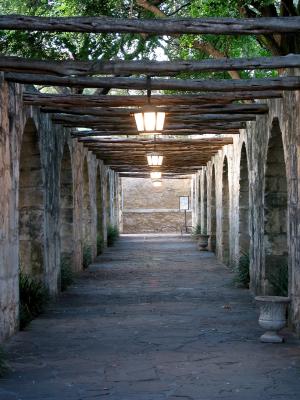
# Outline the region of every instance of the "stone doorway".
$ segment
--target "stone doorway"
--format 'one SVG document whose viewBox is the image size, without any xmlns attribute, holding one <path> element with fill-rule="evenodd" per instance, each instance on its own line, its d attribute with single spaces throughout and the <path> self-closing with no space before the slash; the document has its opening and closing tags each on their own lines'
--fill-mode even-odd
<svg viewBox="0 0 300 400">
<path fill-rule="evenodd" d="M 265 260 L 265 291 L 270 294 L 278 294 L 277 283 L 284 279 L 288 280 L 287 266 L 288 260 L 287 235 L 287 187 L 286 170 L 281 130 L 277 119 L 273 120 L 268 146 L 265 179 L 264 206 L 264 238 Z"/>
<path fill-rule="evenodd" d="M 228 170 L 228 163 L 226 155 L 223 162 L 222 183 L 222 260 L 224 264 L 229 265 L 229 232 L 230 234 L 229 226 L 230 222 L 229 213 L 229 193 Z"/>
<path fill-rule="evenodd" d="M 44 275 L 44 248 L 43 244 L 44 226 L 44 211 L 43 180 L 42 169 L 37 129 L 33 120 L 29 119 L 25 125 L 21 147 L 20 160 L 19 195 L 19 264 L 21 271 L 42 280 Z"/>
<path fill-rule="evenodd" d="M 215 171 L 215 167 L 213 164 L 212 168 L 211 183 L 211 196 L 210 217 L 210 230 L 209 247 L 211 251 L 215 252 L 216 248 L 216 192 Z"/>
<path fill-rule="evenodd" d="M 87 159 L 85 157 L 84 161 L 83 170 L 83 224 L 82 228 L 83 230 L 83 234 L 84 246 L 89 246 L 91 241 L 91 205 L 90 201 L 89 180 L 89 176 Z"/>
<path fill-rule="evenodd" d="M 243 143 L 241 151 L 240 165 L 239 194 L 239 255 L 245 255 L 249 254 L 250 239 L 249 230 L 249 187 L 248 168 L 247 153 L 245 143 Z"/>
<path fill-rule="evenodd" d="M 72 165 L 70 152 L 68 144 L 65 144 L 61 164 L 60 187 L 60 227 L 61 249 L 61 262 L 65 262 L 69 263 L 72 261 L 73 247 L 73 186 Z"/>
</svg>

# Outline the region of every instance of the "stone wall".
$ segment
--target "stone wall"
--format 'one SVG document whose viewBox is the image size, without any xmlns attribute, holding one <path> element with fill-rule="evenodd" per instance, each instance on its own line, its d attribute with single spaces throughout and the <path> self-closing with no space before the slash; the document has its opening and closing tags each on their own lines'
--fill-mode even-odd
<svg viewBox="0 0 300 400">
<path fill-rule="evenodd" d="M 210 245 L 220 260 L 231 266 L 236 266 L 241 253 L 247 251 L 250 256 L 251 291 L 256 294 L 273 294 L 275 289 L 272 282 L 281 267 L 287 262 L 289 274 L 289 295 L 292 299 L 291 310 L 291 321 L 296 331 L 300 333 L 300 178 L 300 92 L 285 92 L 282 99 L 265 101 L 269 106 L 269 114 L 257 117 L 257 121 L 249 123 L 239 136 L 235 136 L 233 145 L 226 146 L 201 170 L 193 178 L 194 195 L 193 204 L 193 219 L 206 228 L 212 239 Z"/>
<path fill-rule="evenodd" d="M 31 107 L 24 107 L 22 101 L 22 86 L 10 84 L 3 81 L 3 75 L 0 75 L 0 227 L 0 341 L 13 333 L 18 327 L 19 299 L 19 268 L 25 273 L 43 281 L 53 297 L 59 292 L 61 257 L 69 257 L 73 270 L 78 271 L 82 269 L 83 249 L 86 244 L 95 258 L 97 251 L 97 233 L 106 242 L 106 233 L 107 209 L 110 209 L 110 224 L 118 224 L 115 196 L 118 189 L 118 176 L 75 140 L 70 138 L 68 130 L 52 123 L 50 117 Z M 84 213 L 84 187 L 88 187 L 86 199 L 89 206 L 89 218 L 87 222 Z M 84 185 L 83 169 L 86 159 L 88 172 L 85 177 L 89 181 Z M 97 206 L 97 192 L 101 191 L 103 201 Z M 111 185 L 110 197 L 107 198 L 104 186 Z M 85 243 L 84 228 L 88 224 L 88 243 Z M 97 178 L 100 183 L 97 189 Z"/>
<path fill-rule="evenodd" d="M 162 233 L 180 232 L 185 223 L 185 219 L 184 212 L 179 211 L 179 196 L 191 196 L 191 179 L 163 179 L 163 183 L 161 187 L 153 187 L 150 179 L 132 178 L 122 178 L 123 205 L 122 210 L 122 217 L 123 233 Z M 191 212 L 187 212 L 187 225 L 191 225 Z"/>
</svg>

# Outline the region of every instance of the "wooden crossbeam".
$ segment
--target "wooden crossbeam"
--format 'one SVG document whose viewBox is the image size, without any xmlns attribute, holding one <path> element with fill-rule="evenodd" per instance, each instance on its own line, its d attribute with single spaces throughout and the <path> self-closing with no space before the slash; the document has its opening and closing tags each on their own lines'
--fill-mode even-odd
<svg viewBox="0 0 300 400">
<path fill-rule="evenodd" d="M 36 94 L 25 92 L 23 95 L 23 100 L 25 104 L 38 106 L 61 107 L 133 107 L 144 106 L 147 97 L 139 95 L 117 96 L 113 95 L 109 96 L 104 95 L 100 96 L 88 95 L 64 95 L 42 94 L 43 93 Z M 256 99 L 279 98 L 283 97 L 281 91 L 246 91 L 242 92 L 230 92 L 208 93 L 181 95 L 151 95 L 151 103 L 156 106 L 187 105 L 202 105 L 211 104 L 212 102 L 221 104 L 228 103 L 237 100 L 249 100 Z"/>
<path fill-rule="evenodd" d="M 174 145 L 179 146 L 177 145 L 208 146 L 218 146 L 226 144 L 232 144 L 233 142 L 232 138 L 220 138 L 198 139 L 181 139 L 183 140 L 165 139 L 158 138 L 154 141 L 151 137 L 151 139 L 142 138 L 136 139 L 123 139 L 114 138 L 110 139 L 104 139 L 98 140 L 94 139 L 80 140 L 82 142 L 94 143 L 98 145 L 119 145 L 123 146 L 125 144 L 144 146 L 145 145 L 166 145 L 164 146 Z"/>
<path fill-rule="evenodd" d="M 255 114 L 232 114 L 213 114 L 185 115 L 169 116 L 165 124 L 165 127 L 172 126 L 172 123 L 192 123 L 205 122 L 228 121 L 232 122 L 239 121 L 252 121 L 256 119 Z M 66 123 L 70 123 L 78 125 L 78 126 L 85 123 L 95 124 L 99 124 L 104 127 L 107 124 L 116 128 L 118 128 L 118 125 L 131 127 L 135 128 L 135 123 L 132 117 L 105 117 L 83 116 L 78 117 L 74 120 L 74 116 L 66 115 L 62 116 L 59 114 L 54 114 L 52 118 L 54 122 L 65 124 Z"/>
<path fill-rule="evenodd" d="M 216 135 L 225 134 L 238 134 L 240 133 L 238 129 L 242 129 L 246 127 L 242 124 L 240 128 L 221 127 L 216 129 L 212 128 L 208 128 L 188 129 L 165 130 L 163 131 L 162 136 L 168 136 L 172 135 L 181 136 L 213 134 L 218 134 Z M 77 133 L 81 131 L 71 131 L 71 134 L 74 139 L 81 138 L 106 137 L 109 136 L 138 136 L 137 132 L 127 131 L 124 132 L 120 131 L 97 131 L 93 130 L 91 131 L 86 131 L 90 133 Z"/>
<path fill-rule="evenodd" d="M 66 60 L 62 61 L 42 60 L 35 60 L 18 57 L 0 56 L 0 70 L 8 72 L 28 73 L 65 76 L 76 75 L 78 76 L 108 74 L 117 75 L 128 74 L 132 75 L 139 74 L 151 74 L 151 76 L 168 76 L 184 72 L 212 72 L 236 70 L 257 70 L 264 69 L 295 68 L 300 67 L 300 55 L 296 54 L 292 54 L 285 56 L 243 58 L 227 59 L 229 58 L 215 59 L 208 59 L 200 61 L 150 61 L 146 60 L 140 61 L 125 61 L 121 60 L 113 61 L 101 61 L 97 60 L 89 61 L 80 61 Z"/>
<path fill-rule="evenodd" d="M 268 104 L 232 104 L 216 105 L 212 104 L 208 106 L 188 106 L 190 107 L 182 106 L 165 106 L 159 107 L 159 111 L 163 111 L 169 114 L 180 115 L 185 114 L 193 115 L 204 114 L 216 114 L 220 113 L 223 114 L 227 113 L 244 114 L 248 113 L 255 114 L 263 114 L 268 113 Z M 141 110 L 138 108 L 57 108 L 45 107 L 40 110 L 45 113 L 65 114 L 74 115 L 94 116 L 105 117 L 125 117 Z"/>
<path fill-rule="evenodd" d="M 193 19 L 189 18 L 147 19 L 124 19 L 104 17 L 46 17 L 15 15 L 0 15 L 0 29 L 4 30 L 18 30 L 37 31 L 60 32 L 114 33 L 143 33 L 160 35 L 187 34 L 205 34 L 238 35 L 251 34 L 258 35 L 270 33 L 295 33 L 300 32 L 300 17 L 285 17 L 244 19 L 230 18 L 203 18 Z"/>
<path fill-rule="evenodd" d="M 186 79 L 160 79 L 156 78 L 151 80 L 151 88 L 154 90 L 168 90 L 191 91 L 225 92 L 232 91 L 236 91 L 289 90 L 295 90 L 300 88 L 300 77 L 296 76 L 286 76 L 286 77 L 255 79 L 222 80 L 206 79 L 208 80 Z M 147 85 L 146 79 L 140 78 L 112 77 L 98 78 L 76 77 L 60 77 L 48 75 L 27 74 L 15 73 L 5 73 L 5 78 L 7 81 L 26 84 L 58 86 L 84 88 L 109 88 L 126 89 L 147 90 Z"/>
</svg>

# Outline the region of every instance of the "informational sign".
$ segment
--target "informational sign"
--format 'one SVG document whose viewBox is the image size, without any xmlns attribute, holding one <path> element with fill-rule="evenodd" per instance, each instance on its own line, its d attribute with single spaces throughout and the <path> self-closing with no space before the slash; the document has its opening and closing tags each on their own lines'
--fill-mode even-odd
<svg viewBox="0 0 300 400">
<path fill-rule="evenodd" d="M 189 210 L 189 196 L 179 196 L 179 209 L 182 210 Z"/>
</svg>

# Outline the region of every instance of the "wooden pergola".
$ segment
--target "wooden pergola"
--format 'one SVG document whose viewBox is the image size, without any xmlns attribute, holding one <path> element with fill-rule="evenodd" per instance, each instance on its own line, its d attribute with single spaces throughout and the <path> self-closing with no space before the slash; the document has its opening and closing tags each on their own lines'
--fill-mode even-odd
<svg viewBox="0 0 300 400">
<path fill-rule="evenodd" d="M 70 94 L 64 95 L 25 91 L 22 98 L 25 104 L 37 106 L 41 111 L 50 115 L 54 123 L 70 128 L 73 139 L 79 141 L 114 170 L 125 176 L 145 176 L 149 170 L 145 154 L 154 149 L 163 153 L 165 157 L 161 171 L 168 176 L 190 174 L 200 169 L 225 145 L 233 143 L 232 135 L 239 134 L 239 130 L 245 128 L 247 121 L 255 121 L 257 115 L 268 113 L 268 105 L 254 101 L 258 99 L 280 98 L 283 90 L 300 90 L 300 77 L 286 75 L 275 78 L 253 79 L 179 79 L 175 76 L 180 73 L 281 69 L 300 67 L 300 55 L 292 54 L 287 56 L 228 59 L 209 59 L 201 61 L 93 61 L 53 61 L 33 60 L 14 57 L 0 57 L 0 70 L 7 81 L 24 84 L 59 86 L 81 89 L 92 88 L 144 90 L 148 89 L 146 76 L 152 76 L 151 91 L 173 90 L 185 92 L 177 95 L 155 94 L 151 97 L 151 102 L 167 114 L 164 132 L 155 144 L 152 138 L 138 137 L 132 113 L 146 103 L 146 97 L 141 95 L 96 95 Z M 54 18 L 7 15 L 0 17 L 0 29 L 59 32 L 106 33 L 139 33 L 155 35 L 202 34 L 237 35 L 257 35 L 269 33 L 286 34 L 300 34 L 300 17 L 240 19 L 218 18 L 194 19 L 166 19 L 146 20 L 78 17 Z M 191 135 L 212 135 L 200 139 Z"/>
</svg>

